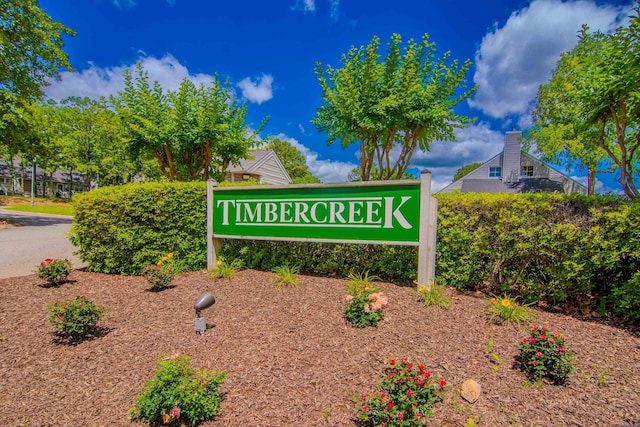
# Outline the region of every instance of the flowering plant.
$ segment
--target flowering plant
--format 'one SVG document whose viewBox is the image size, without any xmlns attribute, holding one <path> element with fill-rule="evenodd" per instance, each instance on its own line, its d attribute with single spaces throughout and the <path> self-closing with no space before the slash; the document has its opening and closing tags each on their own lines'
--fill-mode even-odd
<svg viewBox="0 0 640 427">
<path fill-rule="evenodd" d="M 37 273 L 39 278 L 47 281 L 47 286 L 56 286 L 65 282 L 71 270 L 71 264 L 69 260 L 65 259 L 57 259 L 47 258 L 42 262 L 40 263 L 37 269 Z"/>
<path fill-rule="evenodd" d="M 48 313 L 48 319 L 51 325 L 56 327 L 58 331 L 61 335 L 68 336 L 74 339 L 79 339 L 88 335 L 94 329 L 97 322 L 102 319 L 102 314 L 108 310 L 106 308 L 96 304 L 84 296 L 78 296 L 74 299 L 53 302 L 49 304 L 46 309 Z"/>
<path fill-rule="evenodd" d="M 173 264 L 173 253 L 169 253 L 163 257 L 155 264 L 148 265 L 143 268 L 142 274 L 150 285 L 152 290 L 161 290 L 167 287 L 171 281 L 175 278 L 176 270 Z"/>
<path fill-rule="evenodd" d="M 369 276 L 367 271 L 362 274 L 350 274 L 348 280 L 348 291 L 349 295 L 346 298 L 347 304 L 345 308 L 345 316 L 355 327 L 362 328 L 368 326 L 375 326 L 383 317 L 382 308 L 387 305 L 388 300 L 379 289 L 372 286 L 372 281 L 377 279 L 377 276 Z"/>
<path fill-rule="evenodd" d="M 429 282 L 428 286 L 422 285 L 418 286 L 417 291 L 420 297 L 423 301 L 426 308 L 432 305 L 438 308 L 442 308 L 447 309 L 451 302 L 451 299 L 445 292 L 444 286 L 437 285 L 433 282 Z M 414 280 L 414 284 L 418 285 L 417 281 Z"/>
<path fill-rule="evenodd" d="M 545 326 L 535 326 L 530 328 L 530 333 L 528 337 L 522 337 L 519 349 L 522 360 L 523 366 L 530 380 L 536 380 L 546 377 L 550 379 L 556 384 L 562 384 L 574 370 L 574 354 L 566 344 L 567 339 L 556 331 L 550 332 Z"/>
<path fill-rule="evenodd" d="M 405 357 L 399 361 L 392 359 L 386 362 L 381 374 L 382 381 L 378 385 L 378 389 L 368 394 L 363 394 L 356 398 L 358 417 L 363 426 L 376 426 L 380 425 L 402 427 L 419 426 L 424 425 L 424 416 L 433 415 L 432 408 L 438 403 L 442 401 L 442 396 L 447 386 L 446 382 L 433 375 L 421 364 L 415 364 Z"/>
<path fill-rule="evenodd" d="M 220 396 L 218 388 L 224 381 L 226 372 L 220 372 L 203 370 L 197 371 L 189 365 L 190 357 L 176 355 L 168 358 L 165 354 L 159 356 L 159 368 L 153 378 L 148 382 L 147 387 L 139 392 L 135 405 L 130 411 L 130 419 L 154 423 L 162 421 L 166 425 L 180 420 L 182 416 L 193 425 L 195 425 L 216 415 L 220 409 Z"/>
<path fill-rule="evenodd" d="M 514 298 L 505 295 L 498 298 L 491 298 L 490 301 L 489 310 L 491 314 L 490 320 L 493 321 L 497 316 L 508 323 L 513 322 L 519 325 L 522 322 L 528 321 L 535 317 L 535 313 L 528 307 L 517 304 Z"/>
</svg>

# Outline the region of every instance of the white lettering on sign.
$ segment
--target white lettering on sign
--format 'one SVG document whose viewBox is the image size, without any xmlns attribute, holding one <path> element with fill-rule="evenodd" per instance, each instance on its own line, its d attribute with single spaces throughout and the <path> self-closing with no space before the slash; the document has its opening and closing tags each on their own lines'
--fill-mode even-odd
<svg viewBox="0 0 640 427">
<path fill-rule="evenodd" d="M 222 225 L 230 225 L 230 220 L 236 220 L 234 225 L 253 226 L 321 226 L 363 228 L 393 228 L 396 224 L 405 229 L 411 229 L 415 227 L 406 218 L 402 210 L 405 205 L 413 196 L 391 197 L 358 197 L 350 199 L 342 198 L 316 198 L 280 200 L 276 199 L 257 199 L 217 200 L 216 208 L 221 208 L 222 214 Z"/>
</svg>

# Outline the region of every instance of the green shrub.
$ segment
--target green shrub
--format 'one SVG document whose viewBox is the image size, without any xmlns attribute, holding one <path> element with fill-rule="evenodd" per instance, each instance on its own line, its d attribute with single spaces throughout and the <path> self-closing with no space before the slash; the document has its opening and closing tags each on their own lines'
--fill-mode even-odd
<svg viewBox="0 0 640 427">
<path fill-rule="evenodd" d="M 432 282 L 429 287 L 422 285 L 418 286 L 417 290 L 418 294 L 422 300 L 425 305 L 425 307 L 434 306 L 441 309 L 445 309 L 448 308 L 451 302 L 451 298 L 445 292 L 445 288 Z"/>
<path fill-rule="evenodd" d="M 361 274 L 350 274 L 347 283 L 348 295 L 346 299 L 347 303 L 345 309 L 345 317 L 352 325 L 358 328 L 363 328 L 367 326 L 375 326 L 383 317 L 383 308 L 387 305 L 388 300 L 379 289 L 373 286 L 372 281 L 377 280 L 377 276 L 370 276 L 366 271 Z"/>
<path fill-rule="evenodd" d="M 422 364 L 415 364 L 406 358 L 397 361 L 392 359 L 386 362 L 380 376 L 382 380 L 378 385 L 378 389 L 368 394 L 363 394 L 356 398 L 359 425 L 365 426 L 414 427 L 426 425 L 426 416 L 433 415 L 433 407 L 438 403 L 442 402 L 447 382 L 430 373 Z"/>
<path fill-rule="evenodd" d="M 58 301 L 48 304 L 46 308 L 49 323 L 56 328 L 60 335 L 76 340 L 84 338 L 91 334 L 94 330 L 97 322 L 102 319 L 102 314 L 108 310 L 104 307 L 96 304 L 84 296 L 77 296 L 76 298 L 62 301 Z"/>
<path fill-rule="evenodd" d="M 73 203 L 75 214 L 70 237 L 71 242 L 79 248 L 78 254 L 82 260 L 89 263 L 88 269 L 95 272 L 140 275 L 144 266 L 154 263 L 169 252 L 175 255 L 175 268 L 180 271 L 197 270 L 206 267 L 206 182 L 185 183 L 144 183 L 102 188 L 74 196 Z"/>
<path fill-rule="evenodd" d="M 275 280 L 276 285 L 277 289 L 281 287 L 286 284 L 296 288 L 300 280 L 296 275 L 299 274 L 299 270 L 300 270 L 298 266 L 290 266 L 287 264 L 272 268 L 272 270 L 277 276 Z"/>
<path fill-rule="evenodd" d="M 48 287 L 57 286 L 65 282 L 71 271 L 71 264 L 69 260 L 65 259 L 57 259 L 47 258 L 39 264 L 37 270 L 37 274 L 40 279 L 46 280 Z"/>
<path fill-rule="evenodd" d="M 134 407 L 130 411 L 130 419 L 153 423 L 170 423 L 185 419 L 195 425 L 216 415 L 220 409 L 220 396 L 218 388 L 225 380 L 226 371 L 220 372 L 203 370 L 197 371 L 189 365 L 190 358 L 186 356 L 179 356 L 172 358 L 160 355 L 158 362 L 159 368 L 144 389 L 140 391 Z"/>
<path fill-rule="evenodd" d="M 547 377 L 557 384 L 563 384 L 575 369 L 574 364 L 574 354 L 566 343 L 567 339 L 557 332 L 552 332 L 543 326 L 535 326 L 530 328 L 528 337 L 522 337 L 519 349 L 523 367 L 529 379 L 534 381 Z"/>
</svg>

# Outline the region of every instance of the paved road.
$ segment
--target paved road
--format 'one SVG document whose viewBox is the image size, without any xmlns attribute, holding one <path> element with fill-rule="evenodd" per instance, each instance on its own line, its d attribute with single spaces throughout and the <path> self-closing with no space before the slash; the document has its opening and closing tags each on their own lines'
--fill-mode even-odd
<svg viewBox="0 0 640 427">
<path fill-rule="evenodd" d="M 69 242 L 66 234 L 70 228 L 72 218 L 67 216 L 25 213 L 5 210 L 0 207 L 0 221 L 7 220 L 20 226 L 0 230 L 0 278 L 14 277 L 34 274 L 37 265 L 46 258 L 66 258 L 70 260 L 74 268 L 80 268 L 85 266 L 73 252 L 76 248 Z"/>
</svg>

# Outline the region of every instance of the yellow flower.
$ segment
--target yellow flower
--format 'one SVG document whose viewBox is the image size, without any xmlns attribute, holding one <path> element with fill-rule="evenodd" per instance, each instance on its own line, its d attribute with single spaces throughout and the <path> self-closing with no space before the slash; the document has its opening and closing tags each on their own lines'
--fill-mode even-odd
<svg viewBox="0 0 640 427">
<path fill-rule="evenodd" d="M 157 265 L 159 266 L 163 263 L 164 259 L 162 259 L 158 261 Z"/>
<path fill-rule="evenodd" d="M 223 261 L 222 263 L 222 260 L 217 260 L 216 265 L 218 266 L 222 265 Z"/>
<path fill-rule="evenodd" d="M 491 298 L 490 302 L 495 305 L 497 302 L 496 298 Z"/>
<path fill-rule="evenodd" d="M 419 291 L 424 292 L 426 289 L 424 285 L 420 285 L 419 290 Z"/>
<path fill-rule="evenodd" d="M 173 253 L 168 253 L 167 258 L 169 258 L 169 259 L 173 257 Z"/>
<path fill-rule="evenodd" d="M 509 307 L 511 304 L 509 300 L 507 299 L 503 299 L 501 303 L 504 307 Z"/>
</svg>

